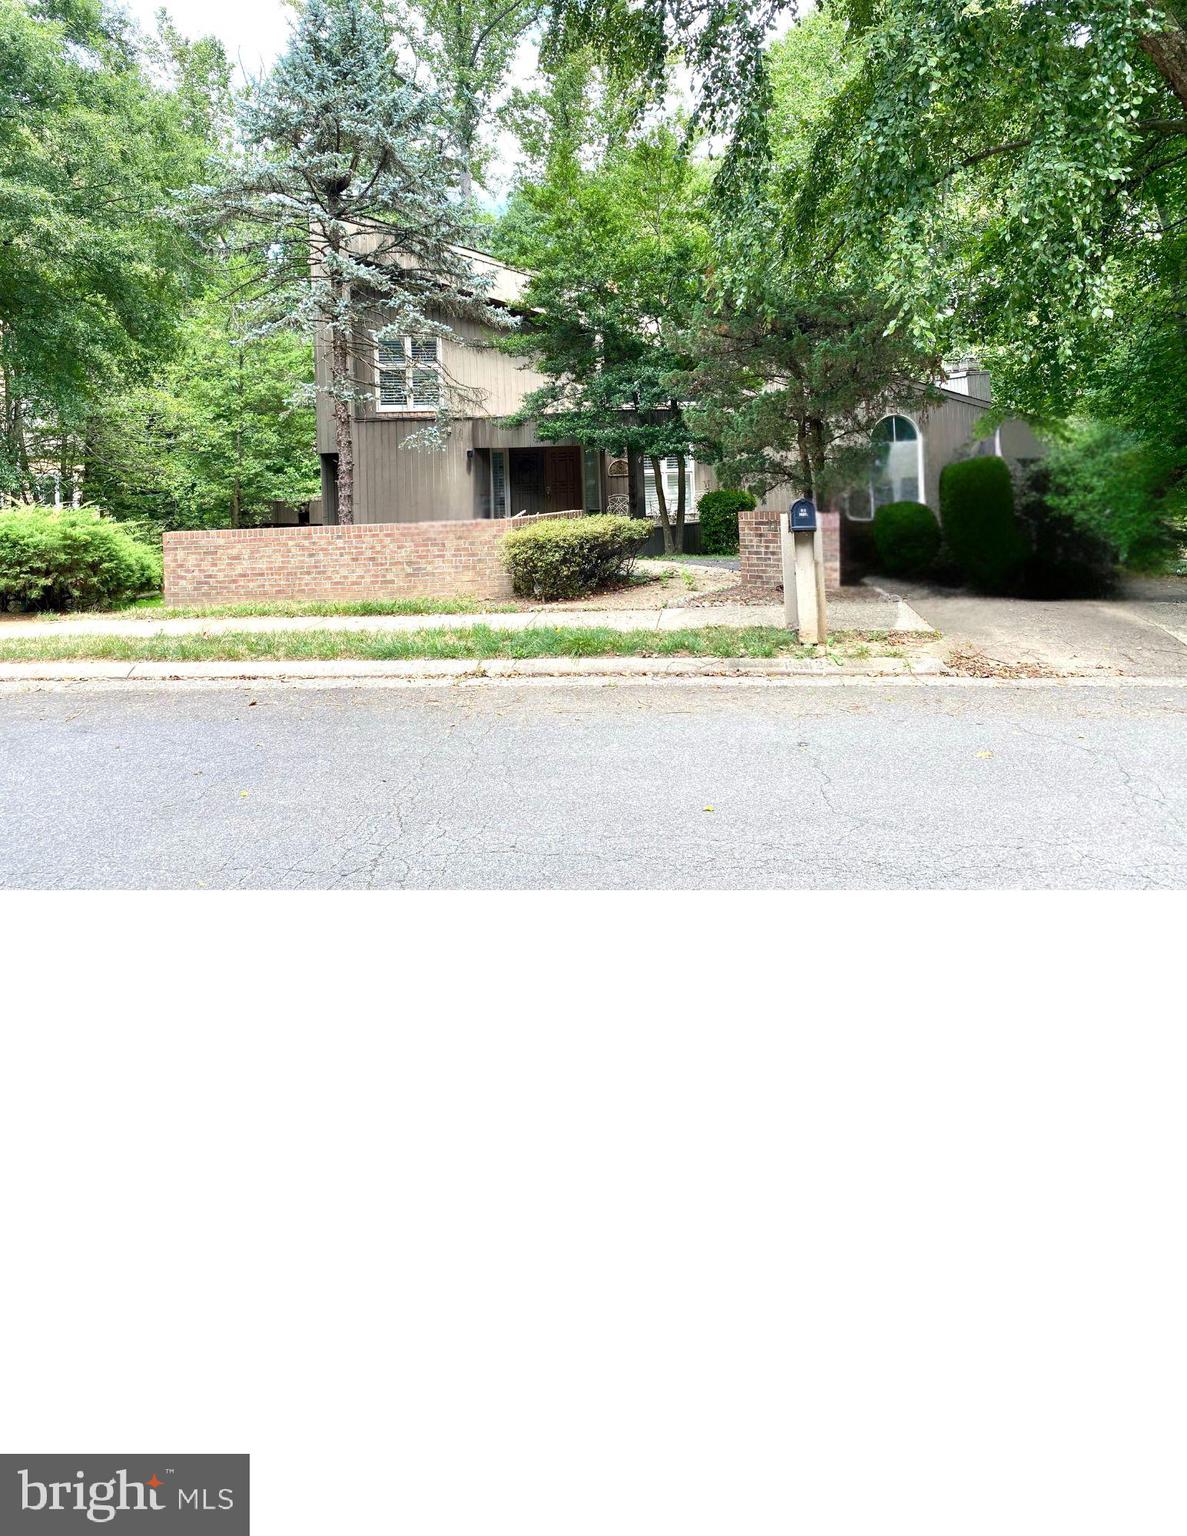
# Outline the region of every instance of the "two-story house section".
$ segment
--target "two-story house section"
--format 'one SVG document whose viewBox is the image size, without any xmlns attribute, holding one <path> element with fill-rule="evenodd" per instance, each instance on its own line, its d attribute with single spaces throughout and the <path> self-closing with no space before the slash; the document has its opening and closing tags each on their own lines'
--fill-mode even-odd
<svg viewBox="0 0 1187 1536">
<path fill-rule="evenodd" d="M 362 523 L 473 519 L 576 509 L 605 510 L 609 493 L 605 455 L 576 443 L 542 443 L 532 423 L 510 430 L 501 425 L 545 379 L 526 362 L 497 348 L 498 332 L 473 321 L 451 320 L 450 324 L 458 339 L 410 335 L 389 341 L 356 343 L 358 379 L 371 398 L 355 407 L 355 522 Z M 335 522 L 337 459 L 331 401 L 318 394 L 317 425 L 325 522 Z M 475 270 L 490 276 L 489 302 L 514 308 L 527 284 L 527 276 L 480 252 L 464 252 Z M 453 382 L 455 418 L 443 450 L 405 445 L 437 412 L 441 390 L 448 387 Z M 325 343 L 318 343 L 319 382 L 326 378 Z M 377 315 L 374 329 L 385 322 Z"/>
</svg>

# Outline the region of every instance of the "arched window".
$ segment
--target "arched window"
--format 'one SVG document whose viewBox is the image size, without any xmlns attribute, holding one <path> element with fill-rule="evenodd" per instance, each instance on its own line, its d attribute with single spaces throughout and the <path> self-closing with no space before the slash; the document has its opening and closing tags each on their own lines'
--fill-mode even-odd
<svg viewBox="0 0 1187 1536">
<path fill-rule="evenodd" d="M 903 415 L 891 415 L 880 421 L 870 436 L 876 452 L 870 474 L 868 517 L 872 518 L 878 506 L 902 500 L 922 501 L 924 497 L 922 440 L 915 423 Z"/>
</svg>

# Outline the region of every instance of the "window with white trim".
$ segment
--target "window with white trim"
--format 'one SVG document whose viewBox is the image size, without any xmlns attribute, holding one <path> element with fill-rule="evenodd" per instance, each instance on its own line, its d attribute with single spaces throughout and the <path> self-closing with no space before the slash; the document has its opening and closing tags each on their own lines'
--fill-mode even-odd
<svg viewBox="0 0 1187 1536">
<path fill-rule="evenodd" d="M 667 510 L 670 517 L 676 516 L 679 485 L 679 460 L 677 456 L 669 456 L 662 459 L 663 485 Z M 644 460 L 644 482 L 646 510 L 649 516 L 658 519 L 659 510 L 651 459 L 648 455 Z M 686 480 L 686 517 L 695 509 L 696 499 L 694 461 L 690 458 L 685 458 Z"/>
<path fill-rule="evenodd" d="M 850 503 L 849 516 L 855 520 L 871 520 L 878 507 L 895 501 L 923 501 L 923 450 L 922 439 L 913 421 L 903 415 L 891 415 L 879 422 L 871 435 L 875 455 L 869 485 L 868 512 L 863 509 L 860 498 L 854 497 Z"/>
<path fill-rule="evenodd" d="M 380 340 L 377 344 L 377 406 L 380 411 L 437 411 L 441 397 L 440 341 L 438 337 L 414 336 L 410 335 Z"/>
</svg>

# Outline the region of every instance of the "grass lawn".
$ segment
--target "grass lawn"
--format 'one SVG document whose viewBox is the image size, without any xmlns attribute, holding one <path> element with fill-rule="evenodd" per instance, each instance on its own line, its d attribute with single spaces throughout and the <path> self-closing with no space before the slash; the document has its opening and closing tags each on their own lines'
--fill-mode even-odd
<svg viewBox="0 0 1187 1536">
<path fill-rule="evenodd" d="M 470 598 L 414 598 L 391 600 L 255 602 L 227 605 L 166 606 L 162 597 L 154 596 L 118 609 L 79 611 L 38 615 L 49 620 L 56 620 L 98 617 L 205 618 L 371 616 L 416 616 L 439 613 L 452 614 L 476 613 L 492 606 Z"/>
<path fill-rule="evenodd" d="M 785 629 L 762 626 L 746 628 L 718 627 L 668 631 L 553 627 L 514 631 L 482 625 L 471 628 L 426 630 L 402 633 L 315 631 L 182 636 L 63 635 L 0 639 L 0 662 L 67 660 L 170 661 L 305 660 L 519 659 L 562 656 L 735 657 L 806 659 L 820 654 L 817 647 L 803 646 Z M 871 645 L 869 638 L 839 634 L 830 638 L 826 654 L 838 661 L 903 654 L 900 648 L 885 642 Z"/>
</svg>

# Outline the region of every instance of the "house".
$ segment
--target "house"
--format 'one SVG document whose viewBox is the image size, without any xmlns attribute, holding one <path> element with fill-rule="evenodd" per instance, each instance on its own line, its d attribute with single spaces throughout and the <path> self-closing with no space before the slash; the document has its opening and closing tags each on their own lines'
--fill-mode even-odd
<svg viewBox="0 0 1187 1536">
<path fill-rule="evenodd" d="M 577 509 L 658 517 L 656 489 L 650 462 L 613 455 L 572 442 L 542 442 L 533 422 L 512 429 L 502 424 L 546 378 L 524 361 L 496 348 L 494 335 L 472 321 L 452 322 L 460 339 L 409 336 L 364 347 L 357 379 L 372 398 L 354 407 L 355 524 L 493 519 Z M 983 440 L 974 431 L 991 402 L 988 374 L 964 363 L 948 375 L 939 402 L 920 415 L 889 414 L 875 431 L 880 450 L 868 485 L 854 489 L 840 504 L 840 576 L 851 557 L 859 565 L 863 543 L 861 525 L 871 522 L 877 505 L 897 499 L 924 500 L 938 512 L 939 474 L 945 463 L 977 453 L 996 453 L 1016 465 L 1041 456 L 1044 450 L 1022 422 L 1008 421 Z M 316 417 L 323 492 L 311 520 L 335 523 L 337 456 L 330 400 L 319 392 Z M 528 276 L 476 250 L 466 252 L 472 266 L 490 277 L 489 301 L 511 309 L 519 304 Z M 406 447 L 408 440 L 434 418 L 445 379 L 452 381 L 462 403 L 443 451 Z M 718 483 L 711 467 L 688 460 L 686 470 L 690 544 L 695 548 L 696 501 Z M 662 463 L 668 507 L 676 505 L 677 459 Z M 762 502 L 759 511 L 773 516 L 789 501 L 785 487 Z M 327 377 L 325 346 L 316 348 L 319 382 Z"/>
</svg>

